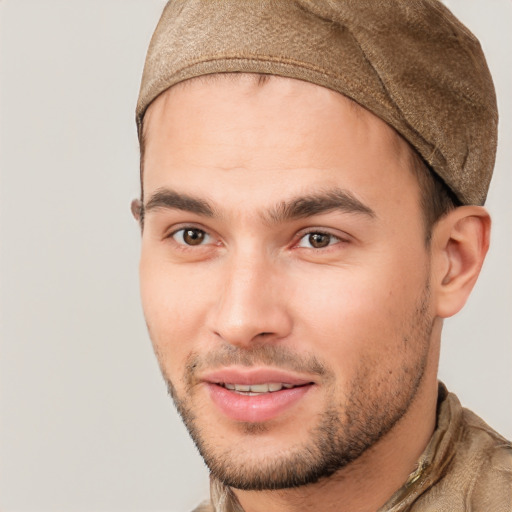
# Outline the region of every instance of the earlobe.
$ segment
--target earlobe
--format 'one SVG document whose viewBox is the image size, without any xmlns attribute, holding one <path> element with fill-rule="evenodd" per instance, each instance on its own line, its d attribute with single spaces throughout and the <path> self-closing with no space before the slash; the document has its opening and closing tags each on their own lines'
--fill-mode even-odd
<svg viewBox="0 0 512 512">
<path fill-rule="evenodd" d="M 433 261 L 435 268 L 433 274 L 433 286 L 436 290 L 437 315 L 442 318 L 447 318 L 457 313 L 464 305 L 471 292 L 480 272 L 489 246 L 491 221 L 488 213 L 484 208 L 476 206 L 462 206 L 454 210 L 441 219 L 435 227 L 432 239 Z"/>
<path fill-rule="evenodd" d="M 137 222 L 140 222 L 141 218 L 142 204 L 140 200 L 138 199 L 133 199 L 131 203 L 131 212 L 133 216 Z"/>
</svg>

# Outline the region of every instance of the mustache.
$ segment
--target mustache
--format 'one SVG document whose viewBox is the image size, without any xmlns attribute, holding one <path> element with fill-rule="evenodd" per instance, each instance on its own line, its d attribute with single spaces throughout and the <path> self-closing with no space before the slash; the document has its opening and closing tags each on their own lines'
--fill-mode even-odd
<svg viewBox="0 0 512 512">
<path fill-rule="evenodd" d="M 203 355 L 193 351 L 187 358 L 185 366 L 185 379 L 189 388 L 199 381 L 198 375 L 207 370 L 214 370 L 222 367 L 233 366 L 253 367 L 263 365 L 300 373 L 312 374 L 323 378 L 330 377 L 332 373 L 317 357 L 311 354 L 299 355 L 287 347 L 280 345 L 268 344 L 258 345 L 248 349 L 226 344 Z"/>
</svg>

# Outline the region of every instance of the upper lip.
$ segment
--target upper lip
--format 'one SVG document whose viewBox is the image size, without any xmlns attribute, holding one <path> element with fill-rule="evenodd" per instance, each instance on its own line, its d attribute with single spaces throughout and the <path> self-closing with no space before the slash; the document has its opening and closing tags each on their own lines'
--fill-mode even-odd
<svg viewBox="0 0 512 512">
<path fill-rule="evenodd" d="M 274 368 L 254 368 L 227 367 L 204 373 L 200 379 L 201 381 L 216 384 L 222 384 L 226 383 L 248 385 L 255 385 L 269 383 L 276 383 L 289 384 L 294 386 L 298 386 L 313 383 L 312 379 L 298 376 L 288 371 Z"/>
</svg>

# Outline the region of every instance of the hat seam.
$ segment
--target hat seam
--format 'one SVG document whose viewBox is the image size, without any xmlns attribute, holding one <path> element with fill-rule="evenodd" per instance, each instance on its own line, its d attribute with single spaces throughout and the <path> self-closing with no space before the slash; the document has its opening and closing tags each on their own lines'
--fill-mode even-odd
<svg viewBox="0 0 512 512">
<path fill-rule="evenodd" d="M 293 59 L 272 56 L 268 55 L 248 56 L 231 56 L 227 54 L 221 56 L 217 55 L 199 59 L 189 63 L 185 66 L 171 72 L 173 75 L 177 75 L 199 64 L 221 61 L 241 61 L 270 62 L 278 64 L 291 65 L 311 71 L 317 72 L 336 79 L 350 81 L 352 85 L 357 85 L 348 78 L 339 74 L 330 72 L 324 68 Z M 165 78 L 159 76 L 159 79 L 149 83 L 146 89 L 149 90 L 156 84 L 160 82 L 166 82 Z M 142 109 L 141 113 L 144 112 L 149 105 L 156 97 L 156 96 Z M 347 93 L 346 95 L 358 103 L 360 102 Z M 379 99 L 370 91 L 370 95 L 375 100 Z M 224 71 L 218 73 L 228 73 L 231 71 Z M 271 73 L 260 72 L 264 74 L 273 74 Z M 325 87 L 334 90 L 330 87 L 326 85 Z M 364 59 L 367 61 L 366 54 Z M 237 72 L 245 72 L 243 71 L 234 71 Z M 252 71 L 246 71 L 249 73 Z M 172 85 L 176 85 L 177 82 Z M 381 81 L 379 76 L 379 81 Z"/>
</svg>

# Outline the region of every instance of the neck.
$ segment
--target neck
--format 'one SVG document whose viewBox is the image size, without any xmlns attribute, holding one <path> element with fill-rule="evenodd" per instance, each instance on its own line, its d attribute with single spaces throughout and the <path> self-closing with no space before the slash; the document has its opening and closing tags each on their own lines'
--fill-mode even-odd
<svg viewBox="0 0 512 512">
<path fill-rule="evenodd" d="M 438 367 L 428 369 L 416 396 L 407 412 L 385 436 L 356 460 L 330 477 L 321 480 L 313 484 L 296 488 L 273 491 L 244 491 L 232 489 L 245 512 L 304 512 L 317 510 L 343 512 L 373 512 L 386 503 L 393 494 L 404 485 L 411 473 L 415 470 L 417 462 L 428 443 L 435 428 L 438 388 L 436 375 Z"/>
</svg>

